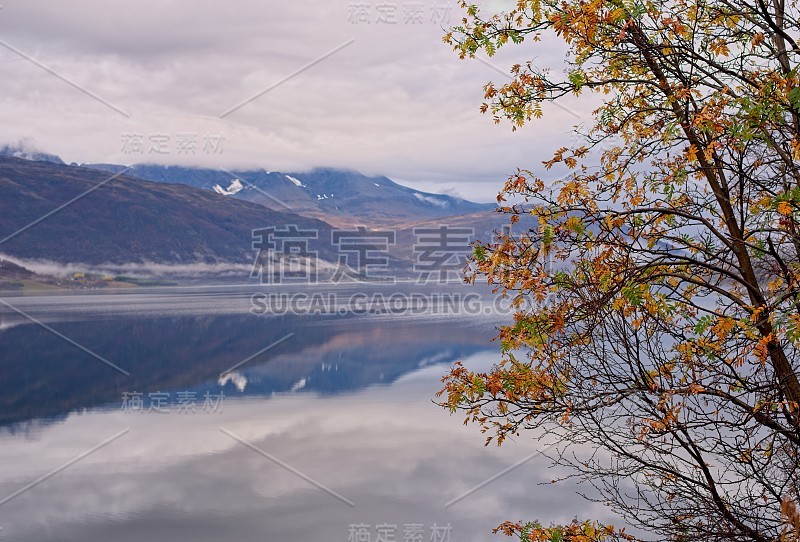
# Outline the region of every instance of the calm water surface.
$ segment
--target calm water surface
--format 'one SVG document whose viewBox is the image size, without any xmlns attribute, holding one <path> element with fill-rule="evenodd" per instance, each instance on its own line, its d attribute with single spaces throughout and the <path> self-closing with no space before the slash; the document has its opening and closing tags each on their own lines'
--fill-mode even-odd
<svg viewBox="0 0 800 542">
<path fill-rule="evenodd" d="M 607 512 L 578 498 L 575 486 L 548 484 L 555 475 L 545 458 L 534 453 L 541 444 L 526 437 L 500 448 L 483 446 L 483 434 L 431 403 L 449 364 L 461 360 L 470 368 L 489 368 L 498 358 L 494 326 L 504 317 L 487 309 L 479 314 L 323 314 L 258 316 L 251 313 L 253 288 L 209 288 L 24 296 L 9 294 L 0 298 L 15 308 L 0 307 L 0 541 L 243 541 L 362 542 L 382 540 L 463 541 L 499 539 L 490 530 L 504 520 L 569 521 L 573 516 L 607 518 Z M 485 482 L 527 457 L 524 463 L 490 483 Z M 344 286 L 335 292 L 343 299 L 358 289 Z"/>
</svg>

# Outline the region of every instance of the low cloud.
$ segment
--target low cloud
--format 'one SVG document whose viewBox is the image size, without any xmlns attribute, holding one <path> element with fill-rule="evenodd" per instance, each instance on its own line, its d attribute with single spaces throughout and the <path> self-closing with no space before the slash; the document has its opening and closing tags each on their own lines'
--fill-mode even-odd
<svg viewBox="0 0 800 542">
<path fill-rule="evenodd" d="M 78 273 L 91 273 L 114 276 L 123 275 L 142 278 L 161 277 L 205 278 L 209 276 L 220 277 L 237 277 L 247 278 L 252 270 L 252 265 L 238 262 L 203 263 L 181 264 L 168 264 L 151 262 L 116 264 L 108 263 L 96 265 L 83 263 L 62 263 L 38 259 L 23 259 L 8 255 L 0 254 L 0 259 L 9 261 L 25 268 L 38 274 L 60 277 L 66 277 Z"/>
</svg>

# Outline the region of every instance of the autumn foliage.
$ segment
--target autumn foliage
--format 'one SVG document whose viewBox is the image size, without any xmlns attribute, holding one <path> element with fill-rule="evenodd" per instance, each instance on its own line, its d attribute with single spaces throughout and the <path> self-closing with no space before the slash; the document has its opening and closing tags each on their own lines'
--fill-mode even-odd
<svg viewBox="0 0 800 542">
<path fill-rule="evenodd" d="M 486 280 L 515 303 L 516 315 L 499 330 L 504 359 L 488 373 L 475 373 L 458 364 L 444 380 L 442 406 L 465 414 L 499 444 L 526 429 L 560 438 L 553 461 L 571 468 L 629 524 L 662 540 L 788 540 L 787 505 L 800 501 L 800 169 L 800 15 L 794 3 L 771 1 L 520 0 L 510 12 L 484 14 L 478 6 L 461 3 L 467 15 L 445 38 L 464 59 L 514 43 L 535 55 L 543 40 L 561 40 L 569 49 L 564 77 L 531 63 L 510 67 L 511 81 L 486 85 L 484 111 L 516 128 L 543 115 L 543 104 L 567 95 L 588 97 L 600 104 L 577 145 L 556 149 L 535 169 L 521 169 L 509 178 L 498 200 L 514 225 L 524 216 L 536 224 L 475 247 L 471 280 Z M 548 528 L 508 524 L 500 530 L 524 540 L 548 540 Z M 557 527 L 565 534 L 586 524 Z"/>
<path fill-rule="evenodd" d="M 576 520 L 568 525 L 544 527 L 540 523 L 530 522 L 524 524 L 507 522 L 494 529 L 495 533 L 499 532 L 511 537 L 516 537 L 525 542 L 600 542 L 612 540 L 635 540 L 630 536 L 626 535 L 622 532 L 618 532 L 613 526 L 602 526 L 594 522 L 586 521 L 581 523 Z"/>
</svg>

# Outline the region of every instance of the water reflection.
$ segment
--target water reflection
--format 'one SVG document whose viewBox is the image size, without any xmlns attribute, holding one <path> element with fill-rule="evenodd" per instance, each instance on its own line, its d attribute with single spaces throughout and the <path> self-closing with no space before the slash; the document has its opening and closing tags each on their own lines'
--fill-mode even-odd
<svg viewBox="0 0 800 542">
<path fill-rule="evenodd" d="M 465 322 L 402 320 L 388 321 L 371 318 L 318 318 L 286 316 L 267 319 L 240 315 L 157 318 L 116 318 L 109 320 L 52 324 L 62 334 L 131 374 L 124 375 L 54 334 L 34 324 L 20 325 L 0 331 L 0 424 L 11 424 L 36 418 L 57 417 L 72 411 L 118 402 L 125 392 L 175 392 L 181 390 L 200 392 L 224 390 L 225 395 L 269 395 L 274 393 L 306 391 L 330 394 L 356 390 L 374 383 L 388 383 L 423 364 L 450 362 L 488 347 L 492 332 L 484 326 L 468 331 Z M 230 373 L 219 375 L 291 333 L 290 338 Z"/>
<path fill-rule="evenodd" d="M 543 457 L 534 455 L 520 467 L 447 508 L 446 504 L 537 450 L 537 442 L 525 439 L 499 448 L 483 446 L 483 436 L 431 403 L 447 363 L 462 359 L 468 366 L 485 368 L 498 359 L 491 341 L 494 321 L 471 318 L 274 317 L 256 318 L 242 310 L 242 298 L 215 296 L 214 310 L 207 310 L 208 296 L 202 295 L 197 304 L 169 305 L 167 311 L 135 310 L 110 316 L 117 304 L 76 307 L 49 313 L 39 310 L 58 331 L 130 372 L 128 378 L 33 323 L 25 323 L 0 330 L 0 444 L 0 538 L 11 541 L 138 541 L 348 541 L 355 527 L 368 528 L 371 542 L 377 539 L 377 525 L 395 526 L 395 540 L 403 540 L 408 525 L 422 526 L 424 542 L 429 542 L 433 527 L 451 526 L 450 541 L 488 540 L 491 528 L 508 519 L 568 521 L 575 515 L 609 520 L 606 511 L 578 499 L 573 486 L 544 486 L 556 475 Z M 133 392 L 225 391 L 225 408 L 215 412 L 127 412 L 119 409 L 122 393 Z M 126 429 L 126 434 L 2 504 L 3 500 Z M 290 333 L 294 336 L 230 373 L 224 372 Z M 320 489 L 321 484 L 353 503 L 353 507 Z M 41 300 L 29 300 L 25 309 L 33 313 Z M 141 307 L 141 299 L 128 297 L 128 307 Z"/>
</svg>

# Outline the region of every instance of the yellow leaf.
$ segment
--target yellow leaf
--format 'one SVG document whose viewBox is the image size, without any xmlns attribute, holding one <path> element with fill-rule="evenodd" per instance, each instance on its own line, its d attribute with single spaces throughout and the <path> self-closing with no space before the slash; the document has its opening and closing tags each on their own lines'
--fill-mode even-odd
<svg viewBox="0 0 800 542">
<path fill-rule="evenodd" d="M 697 151 L 693 145 L 690 145 L 687 151 L 686 155 L 689 162 L 693 162 L 697 161 Z"/>
</svg>

